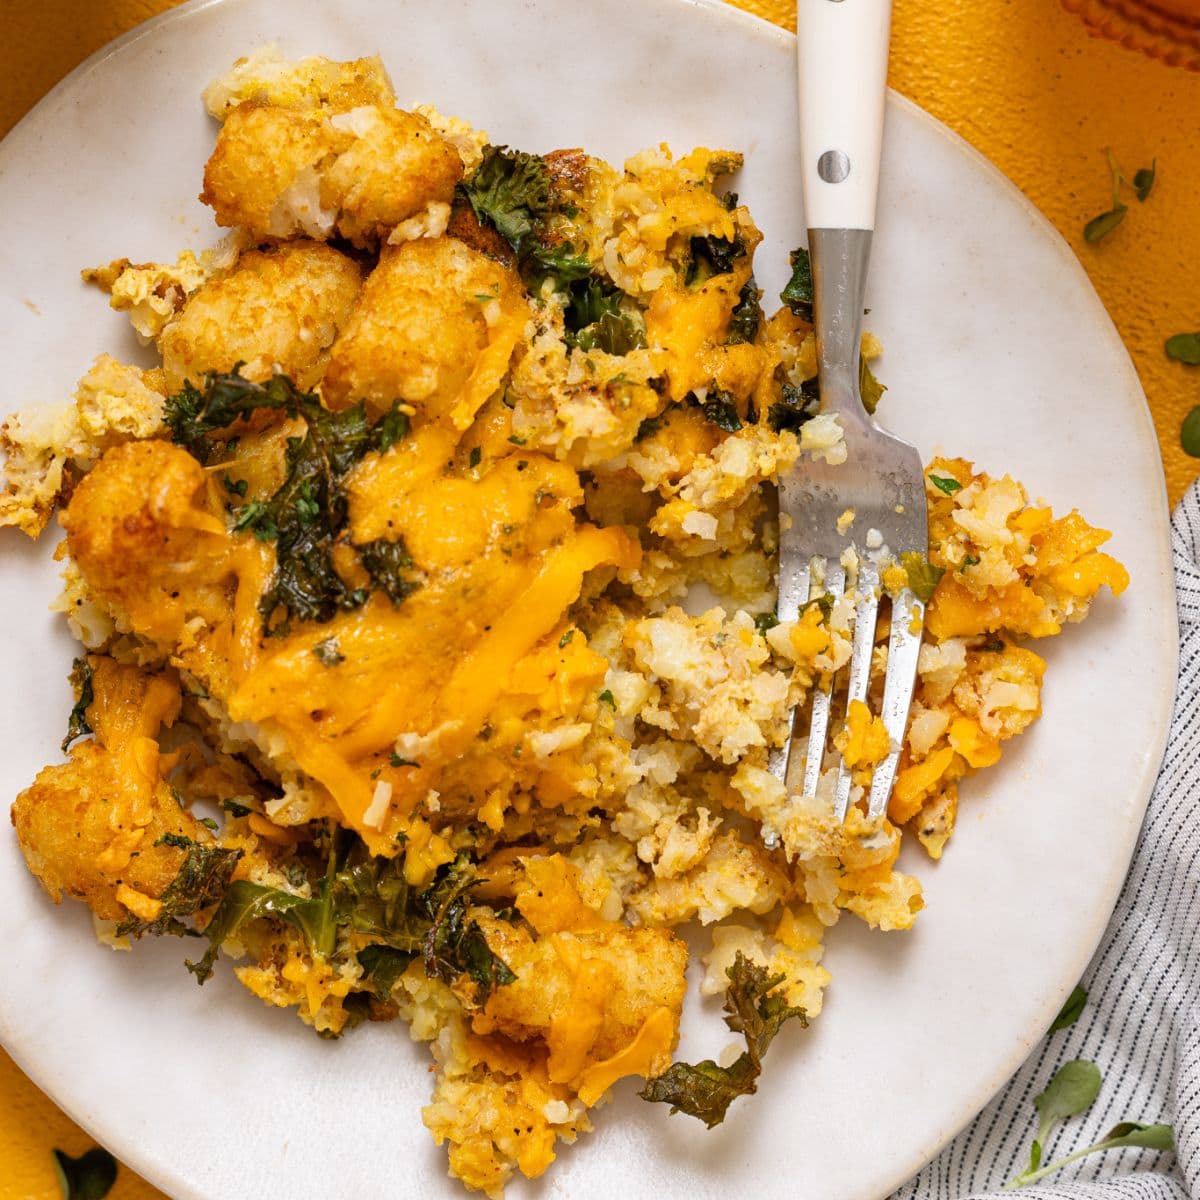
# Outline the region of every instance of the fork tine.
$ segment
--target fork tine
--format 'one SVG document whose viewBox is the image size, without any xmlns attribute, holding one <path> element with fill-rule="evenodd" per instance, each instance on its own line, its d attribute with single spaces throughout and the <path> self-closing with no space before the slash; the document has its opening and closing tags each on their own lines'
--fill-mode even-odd
<svg viewBox="0 0 1200 1200">
<path fill-rule="evenodd" d="M 833 676 L 831 671 L 813 692 L 809 739 L 804 773 L 803 796 L 815 798 L 821 771 L 828 728 Z M 845 593 L 845 571 L 840 563 L 829 561 L 826 566 L 825 577 L 825 590 L 835 601 Z"/>
<path fill-rule="evenodd" d="M 778 618 L 782 621 L 794 621 L 807 601 L 810 587 L 810 569 L 807 559 L 799 562 L 782 561 L 780 574 L 782 582 L 777 609 Z M 786 785 L 795 733 L 796 707 L 791 707 L 786 716 L 788 735 L 783 747 L 771 751 L 768 757 L 768 771 L 782 783 Z M 784 557 L 784 548 L 781 546 L 781 561 Z"/>
<path fill-rule="evenodd" d="M 885 812 L 892 787 L 900 754 L 913 692 L 922 637 L 923 604 L 905 587 L 894 600 L 886 678 L 881 715 L 893 747 L 887 758 L 876 766 L 869 801 L 869 817 L 874 818 Z"/>
<path fill-rule="evenodd" d="M 860 564 L 856 588 L 859 598 L 856 604 L 852 652 L 849 670 L 847 701 L 847 717 L 853 700 L 865 701 L 869 683 L 879 601 L 878 593 L 879 570 L 876 564 L 867 560 Z M 842 821 L 846 814 L 851 786 L 851 773 L 844 760 L 839 763 L 833 807 L 836 818 Z"/>
</svg>

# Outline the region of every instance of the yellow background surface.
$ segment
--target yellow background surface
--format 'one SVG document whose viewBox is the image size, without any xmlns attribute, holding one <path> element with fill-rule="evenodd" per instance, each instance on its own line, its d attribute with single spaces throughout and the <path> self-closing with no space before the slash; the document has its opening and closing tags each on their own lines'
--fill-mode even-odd
<svg viewBox="0 0 1200 1200">
<path fill-rule="evenodd" d="M 1200 76 L 1166 67 L 1116 45 L 1089 37 L 1079 21 L 1050 0 L 895 0 L 890 83 L 969 140 L 1007 174 L 1051 220 L 1076 250 L 1126 343 L 1147 393 L 1158 430 L 1170 498 L 1175 502 L 1200 469 L 1178 446 L 1181 418 L 1200 401 L 1200 370 L 1168 361 L 1161 346 L 1170 333 L 1200 328 L 1195 247 L 1200 243 L 1200 139 L 1195 138 L 1194 115 L 1200 112 Z M 101 45 L 148 17 L 173 6 L 171 0 L 6 0 L 0 54 L 0 133 L 5 132 L 62 76 Z M 56 1200 L 59 1194 L 50 1157 L 52 1146 L 77 1155 L 93 1143 L 0 1053 L 0 1200 Z M 1157 156 L 1158 180 L 1146 204 L 1133 202 L 1122 226 L 1096 247 L 1083 243 L 1082 226 L 1111 203 L 1104 147 L 1111 147 L 1128 175 Z M 794 29 L 791 0 L 738 0 L 740 7 Z M 153 1200 L 162 1194 L 122 1168 L 111 1200 Z M 1121 470 L 1118 462 L 1095 464 L 1100 471 Z"/>
</svg>

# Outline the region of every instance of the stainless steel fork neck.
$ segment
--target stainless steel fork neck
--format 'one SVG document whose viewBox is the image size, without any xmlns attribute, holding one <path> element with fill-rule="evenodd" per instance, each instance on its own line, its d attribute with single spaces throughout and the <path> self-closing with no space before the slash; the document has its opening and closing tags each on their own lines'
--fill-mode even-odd
<svg viewBox="0 0 1200 1200">
<path fill-rule="evenodd" d="M 862 405 L 859 391 L 860 343 L 867 272 L 873 231 L 860 229 L 809 229 L 808 234 L 814 297 L 814 317 L 823 411 L 839 414 L 844 425 L 869 425 L 869 418 Z"/>
</svg>

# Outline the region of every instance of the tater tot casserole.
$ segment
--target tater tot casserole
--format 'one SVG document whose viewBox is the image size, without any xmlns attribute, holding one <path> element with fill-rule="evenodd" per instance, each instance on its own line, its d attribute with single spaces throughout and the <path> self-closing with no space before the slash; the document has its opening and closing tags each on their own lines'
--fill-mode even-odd
<svg viewBox="0 0 1200 1200">
<path fill-rule="evenodd" d="M 243 58 L 203 93 L 217 133 L 200 195 L 227 233 L 214 248 L 164 263 L 117 260 L 82 272 L 159 355 L 151 369 L 100 356 L 64 405 L 25 409 L 4 421 L 0 521 L 36 538 L 58 514 L 63 589 L 54 605 L 80 644 L 64 755 L 15 796 L 11 816 L 26 863 L 51 899 L 83 900 L 102 943 L 124 950 L 146 935 L 178 935 L 196 981 L 228 969 L 254 994 L 334 1039 L 364 1021 L 404 1021 L 436 1068 L 423 1121 L 464 1186 L 498 1198 L 513 1175 L 541 1176 L 622 1078 L 637 1076 L 640 1095 L 713 1126 L 756 1085 L 769 1044 L 784 1029 L 777 1055 L 823 1007 L 823 934 L 846 913 L 880 931 L 908 931 L 923 908 L 921 881 L 896 869 L 905 835 L 938 860 L 955 830 L 962 780 L 1000 761 L 1005 743 L 1039 718 L 1045 662 L 1032 646 L 1083 618 L 1103 585 L 1120 594 L 1129 577 L 1077 511 L 1057 518 L 1013 480 L 949 457 L 928 464 L 929 556 L 896 561 L 879 548 L 885 593 L 910 587 L 928 603 L 915 697 L 887 816 L 869 821 L 862 794 L 892 746 L 878 716 L 890 616 L 878 623 L 870 703 L 842 704 L 817 795 L 801 795 L 802 741 L 789 789 L 766 769 L 795 705 L 849 659 L 854 597 L 816 596 L 793 622 L 774 618 L 779 476 L 847 457 L 837 418 L 820 412 L 807 255 L 797 249 L 779 310 L 768 316 L 752 270 L 761 233 L 729 184 L 743 161 L 733 150 L 651 148 L 615 168 L 577 148 L 526 154 L 426 105 L 403 111 L 380 59 L 287 61 L 271 46 Z M 690 956 L 703 994 L 720 997 L 738 1046 L 719 1063 L 674 1061 Z M 834 820 L 829 795 L 842 757 L 855 779 L 847 820 Z M 883 347 L 868 333 L 863 341 L 863 397 L 872 408 L 884 391 L 871 370 Z M 971 780 L 962 802 L 986 804 L 986 782 Z"/>
</svg>

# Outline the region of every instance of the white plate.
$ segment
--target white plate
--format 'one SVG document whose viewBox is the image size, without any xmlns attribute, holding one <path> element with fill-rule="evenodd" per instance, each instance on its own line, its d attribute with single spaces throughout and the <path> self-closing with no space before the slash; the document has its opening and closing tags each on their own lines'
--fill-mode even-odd
<svg viewBox="0 0 1200 1200">
<path fill-rule="evenodd" d="M 1126 868 L 1163 744 L 1171 701 L 1177 645 L 1165 498 L 1155 438 L 1138 382 L 1116 333 L 1070 250 L 1022 196 L 978 155 L 910 103 L 891 98 L 868 324 L 884 338 L 885 421 L 926 450 L 959 452 L 1116 532 L 1111 547 L 1129 566 L 1134 582 L 1121 604 L 1104 595 L 1089 623 L 1050 645 L 1044 719 L 991 771 L 964 787 L 959 832 L 941 866 L 918 862 L 929 905 L 911 936 L 871 934 L 848 916 L 830 936 L 828 1008 L 809 1032 L 786 1035 L 771 1052 L 763 1087 L 716 1131 L 637 1100 L 628 1080 L 597 1119 L 600 1130 L 564 1152 L 544 1185 L 514 1187 L 513 1195 L 807 1198 L 877 1200 L 922 1164 L 987 1101 L 1035 1044 L 1097 943 Z M 201 86 L 239 54 L 275 39 L 289 52 L 351 57 L 381 51 L 404 103 L 430 101 L 489 130 L 494 140 L 536 150 L 579 144 L 614 161 L 648 144 L 735 146 L 748 154 L 738 186 L 767 236 L 757 258 L 759 280 L 773 297 L 803 229 L 796 179 L 791 37 L 715 3 L 629 0 L 378 0 L 216 0 L 180 8 L 131 33 L 65 80 L 0 146 L 0 324 L 8 338 L 2 406 L 63 398 L 97 352 L 136 355 L 125 321 L 78 282 L 78 268 L 124 255 L 147 260 L 213 240 L 209 214 L 194 199 L 214 133 L 198 99 Z M 268 1009 L 234 982 L 227 962 L 202 991 L 181 967 L 186 946 L 169 938 L 121 956 L 96 945 L 83 907 L 52 908 L 27 872 L 10 835 L 0 848 L 0 909 L 5 915 L 5 968 L 0 974 L 0 1039 L 35 1080 L 115 1153 L 179 1200 L 458 1194 L 419 1119 L 430 1089 L 426 1048 L 411 1045 L 402 1026 L 364 1027 L 339 1042 L 321 1042 L 290 1015 Z M 56 588 L 48 551 L 11 534 L 2 539 L 0 647 L 7 701 L 0 741 L 0 794 L 11 796 L 57 755 L 67 704 L 68 638 L 45 608 Z M 704 1019 L 690 1019 L 682 1053 L 716 1053 L 730 1038 L 707 1005 Z"/>
</svg>

